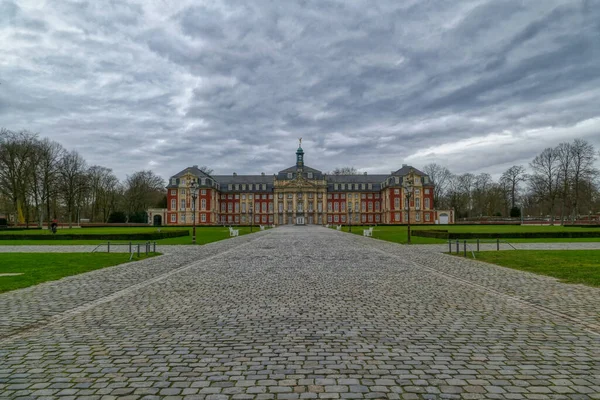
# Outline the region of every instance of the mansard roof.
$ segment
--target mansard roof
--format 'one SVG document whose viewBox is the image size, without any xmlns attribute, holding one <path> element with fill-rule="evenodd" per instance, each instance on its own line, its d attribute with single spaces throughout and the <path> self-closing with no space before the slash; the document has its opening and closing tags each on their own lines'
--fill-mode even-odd
<svg viewBox="0 0 600 400">
<path fill-rule="evenodd" d="M 409 165 L 404 164 L 401 168 L 391 174 L 394 175 L 398 175 L 403 176 L 409 174 L 411 170 L 418 175 L 423 176 L 427 176 L 427 174 Z"/>
<path fill-rule="evenodd" d="M 278 174 L 286 174 L 290 172 L 297 172 L 298 168 L 296 165 L 293 166 L 280 171 L 279 172 Z M 322 174 L 322 171 L 306 166 L 305 166 L 301 169 L 303 169 L 303 172 L 312 172 L 316 174 Z"/>
</svg>

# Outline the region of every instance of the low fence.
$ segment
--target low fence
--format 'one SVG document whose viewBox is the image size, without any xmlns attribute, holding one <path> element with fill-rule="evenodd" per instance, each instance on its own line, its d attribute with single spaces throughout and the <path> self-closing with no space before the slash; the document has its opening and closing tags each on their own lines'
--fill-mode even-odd
<svg viewBox="0 0 600 400">
<path fill-rule="evenodd" d="M 42 234 L 0 234 L 0 240 L 102 240 L 106 241 L 111 240 L 134 241 L 139 240 L 158 240 L 162 239 L 189 236 L 190 234 L 188 230 L 179 230 L 177 231 L 147 232 L 143 233 L 128 233 L 84 234 L 73 233 L 57 234 L 53 234 L 49 232 Z"/>
<path fill-rule="evenodd" d="M 600 238 L 600 231 L 569 231 L 547 232 L 460 232 L 449 232 L 446 230 L 413 230 L 411 235 L 416 236 L 440 239 L 448 240 L 459 239 L 525 239 L 548 238 Z"/>
</svg>

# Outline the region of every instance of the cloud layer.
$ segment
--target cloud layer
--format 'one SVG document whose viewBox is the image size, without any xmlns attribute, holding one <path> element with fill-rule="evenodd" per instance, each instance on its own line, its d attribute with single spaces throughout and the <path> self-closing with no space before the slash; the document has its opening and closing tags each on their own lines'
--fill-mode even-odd
<svg viewBox="0 0 600 400">
<path fill-rule="evenodd" d="M 108 1 L 84 3 L 73 1 L 6 0 L 0 4 L 0 127 L 34 130 L 82 153 L 89 162 L 113 168 L 120 177 L 139 169 L 151 168 L 165 178 L 191 164 L 208 165 L 218 173 L 273 173 L 293 163 L 298 137 L 302 137 L 308 165 L 326 171 L 346 164 L 371 173 L 386 173 L 407 162 L 419 167 L 434 160 L 456 172 L 488 172 L 496 174 L 513 164 L 527 164 L 542 148 L 580 137 L 600 147 L 600 0 L 470 0 L 362 1 L 306 0 L 297 2 L 249 1 Z"/>
</svg>

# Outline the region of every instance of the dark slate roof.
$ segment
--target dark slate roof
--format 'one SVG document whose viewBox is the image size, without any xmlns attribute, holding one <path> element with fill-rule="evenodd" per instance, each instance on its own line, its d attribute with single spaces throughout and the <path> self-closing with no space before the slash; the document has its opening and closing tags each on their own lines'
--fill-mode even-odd
<svg viewBox="0 0 600 400">
<path fill-rule="evenodd" d="M 423 176 L 428 176 L 425 173 L 409 165 L 403 165 L 400 169 L 394 172 L 393 171 L 393 175 L 405 175 L 409 174 L 411 169 L 417 174 Z"/>
<path fill-rule="evenodd" d="M 326 179 L 328 182 L 337 183 L 376 183 L 378 184 L 383 182 L 390 175 L 368 175 L 361 174 L 357 175 L 328 175 Z"/>
<path fill-rule="evenodd" d="M 278 174 L 286 174 L 289 172 L 296 172 L 298 169 L 296 165 L 293 166 L 280 171 L 279 172 Z M 303 172 L 312 172 L 316 174 L 321 174 L 322 172 L 313 168 L 306 166 L 303 167 Z"/>
<path fill-rule="evenodd" d="M 188 167 L 176 174 L 171 177 L 172 178 L 178 178 L 188 173 L 190 173 L 198 177 L 208 177 L 210 178 L 211 176 L 200 170 L 197 166 L 192 166 L 194 167 Z"/>
<path fill-rule="evenodd" d="M 239 184 L 246 183 L 244 184 L 255 183 L 273 183 L 274 179 L 272 175 L 215 175 L 214 179 L 222 185 L 227 184 Z"/>
</svg>

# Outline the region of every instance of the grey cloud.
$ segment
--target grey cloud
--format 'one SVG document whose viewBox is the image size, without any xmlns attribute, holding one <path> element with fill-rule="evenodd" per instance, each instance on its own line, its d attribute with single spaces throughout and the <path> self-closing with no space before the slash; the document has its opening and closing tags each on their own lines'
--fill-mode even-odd
<svg viewBox="0 0 600 400">
<path fill-rule="evenodd" d="M 33 129 L 82 152 L 89 162 L 112 167 L 121 176 L 150 165 L 165 178 L 190 164 L 210 165 L 218 173 L 273 173 L 293 163 L 298 137 L 304 137 L 307 164 L 325 171 L 347 164 L 375 173 L 386 173 L 408 160 L 417 167 L 432 161 L 447 163 L 453 171 L 496 172 L 508 165 L 533 158 L 544 146 L 581 135 L 600 147 L 600 139 L 577 127 L 584 121 L 596 121 L 600 99 L 600 42 L 600 9 L 596 0 L 527 2 L 514 0 L 412 1 L 332 1 L 275 2 L 260 0 L 249 3 L 217 1 L 200 5 L 191 1 L 174 2 L 169 9 L 152 2 L 61 3 L 54 8 L 25 11 L 12 3 L 4 2 L 0 31 L 16 41 L 6 52 L 9 60 L 0 66 L 0 122 L 4 127 Z M 504 132 L 516 140 L 486 147 L 446 150 L 458 142 Z M 548 143 L 530 139 L 527 132 L 548 128 Z M 27 25 L 38 19 L 48 33 L 41 35 Z"/>
</svg>

